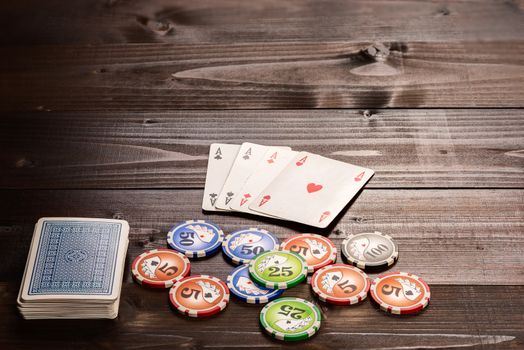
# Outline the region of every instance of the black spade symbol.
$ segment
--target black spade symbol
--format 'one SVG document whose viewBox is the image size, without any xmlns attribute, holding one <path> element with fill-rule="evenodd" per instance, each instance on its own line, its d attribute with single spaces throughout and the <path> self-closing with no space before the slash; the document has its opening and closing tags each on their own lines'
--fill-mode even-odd
<svg viewBox="0 0 524 350">
<path fill-rule="evenodd" d="M 412 296 L 413 294 L 413 292 L 409 290 L 404 293 L 407 295 Z"/>
<path fill-rule="evenodd" d="M 337 281 L 341 278 L 338 276 L 333 276 L 333 278 L 331 278 L 335 281 Z"/>
<path fill-rule="evenodd" d="M 208 298 L 212 297 L 212 294 L 210 293 L 205 293 L 205 297 Z"/>
<path fill-rule="evenodd" d="M 314 254 L 318 254 L 321 252 L 317 249 L 316 249 L 314 250 L 313 251 Z"/>
<path fill-rule="evenodd" d="M 157 266 L 158 264 L 158 262 L 156 261 L 152 261 L 151 264 L 153 266 Z"/>
</svg>

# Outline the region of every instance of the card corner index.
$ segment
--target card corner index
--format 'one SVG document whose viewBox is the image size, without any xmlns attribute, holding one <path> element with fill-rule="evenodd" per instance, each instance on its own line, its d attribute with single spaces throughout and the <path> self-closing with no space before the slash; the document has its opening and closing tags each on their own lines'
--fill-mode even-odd
<svg viewBox="0 0 524 350">
<path fill-rule="evenodd" d="M 216 203 L 224 185 L 241 146 L 237 144 L 212 143 L 209 155 L 203 196 L 202 201 L 202 209 L 206 211 L 219 211 L 221 208 L 216 207 Z"/>
</svg>

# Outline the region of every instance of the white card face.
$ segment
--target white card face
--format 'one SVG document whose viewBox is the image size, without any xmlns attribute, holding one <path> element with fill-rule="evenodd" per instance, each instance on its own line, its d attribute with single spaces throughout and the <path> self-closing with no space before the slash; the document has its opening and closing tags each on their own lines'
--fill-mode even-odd
<svg viewBox="0 0 524 350">
<path fill-rule="evenodd" d="M 256 165 L 254 170 L 238 193 L 238 194 L 231 202 L 230 208 L 237 211 L 249 213 L 257 215 L 265 215 L 265 214 L 251 210 L 249 206 L 252 202 L 260 193 L 264 189 L 269 185 L 272 181 L 286 166 L 298 153 L 298 152 L 270 146 L 262 158 Z"/>
<path fill-rule="evenodd" d="M 230 211 L 229 206 L 231 202 L 246 181 L 252 173 L 258 161 L 262 158 L 269 147 L 267 146 L 250 143 L 243 143 L 240 148 L 232 167 L 222 189 L 214 207 Z M 289 149 L 287 146 L 285 149 Z"/>
<path fill-rule="evenodd" d="M 238 153 L 241 146 L 239 145 L 214 143 L 210 147 L 209 157 L 206 177 L 202 208 L 207 211 L 224 211 L 221 209 L 215 208 L 215 204 Z"/>
<path fill-rule="evenodd" d="M 321 228 L 327 227 L 346 205 L 374 174 L 373 170 L 360 167 L 306 152 L 300 152 L 260 194 L 249 206 L 251 210 Z"/>
</svg>

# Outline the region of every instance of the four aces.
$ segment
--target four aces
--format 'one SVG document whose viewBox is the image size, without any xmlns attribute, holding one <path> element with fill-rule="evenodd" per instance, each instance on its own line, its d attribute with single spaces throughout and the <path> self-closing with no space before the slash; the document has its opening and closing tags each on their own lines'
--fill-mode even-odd
<svg viewBox="0 0 524 350">
<path fill-rule="evenodd" d="M 265 146 L 252 143 L 243 143 L 242 145 L 218 144 L 211 144 L 202 208 L 207 211 L 233 211 L 283 219 L 321 228 L 327 227 L 346 205 L 362 188 L 374 174 L 372 170 L 307 152 L 296 152 L 287 147 Z"/>
</svg>

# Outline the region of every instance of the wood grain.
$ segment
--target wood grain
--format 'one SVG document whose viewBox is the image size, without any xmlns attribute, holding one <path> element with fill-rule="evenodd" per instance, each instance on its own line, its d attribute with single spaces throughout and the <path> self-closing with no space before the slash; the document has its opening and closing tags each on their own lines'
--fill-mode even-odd
<svg viewBox="0 0 524 350">
<path fill-rule="evenodd" d="M 285 145 L 374 169 L 376 174 L 367 188 L 418 188 L 422 187 L 451 188 L 456 187 L 507 188 L 524 186 L 524 116 L 522 110 L 390 110 L 380 109 L 366 113 L 362 110 L 236 111 L 141 113 L 136 112 L 54 113 L 3 114 L 0 119 L 0 188 L 202 188 L 206 174 L 208 147 L 212 142 L 237 143 L 247 141 L 265 144 Z"/>
<path fill-rule="evenodd" d="M 18 0 L 3 3 L 0 18 L 4 29 L 0 34 L 0 43 L 12 45 L 134 43 L 225 43 L 291 41 L 325 41 L 340 40 L 353 42 L 358 41 L 434 41 L 447 42 L 461 40 L 489 41 L 510 40 L 521 40 L 524 29 L 524 15 L 519 1 L 417 1 L 413 0 L 395 1 L 344 1 L 294 0 L 290 1 L 268 0 L 258 0 L 256 4 L 240 0 L 217 1 L 213 0 L 144 0 L 130 1 L 108 0 L 78 0 L 74 2 L 66 2 L 59 0 L 48 0 L 44 3 L 34 0 Z"/>
<path fill-rule="evenodd" d="M 216 348 L 220 349 L 243 348 L 279 348 L 293 345 L 275 341 L 264 335 L 258 325 L 258 314 L 261 306 L 249 305 L 235 300 L 218 316 L 200 320 L 183 318 L 170 309 L 166 291 L 151 290 L 129 283 L 124 285 L 119 318 L 113 321 L 82 321 L 76 320 L 24 321 L 16 314 L 14 301 L 18 287 L 16 283 L 0 283 L 0 294 L 4 297 L 0 307 L 0 315 L 4 325 L 0 329 L 0 346 L 4 349 L 40 349 L 63 348 L 88 349 L 98 348 L 139 349 L 171 348 L 178 349 Z M 524 321 L 523 315 L 519 312 L 524 306 L 522 295 L 524 286 L 432 286 L 432 300 L 427 310 L 420 315 L 403 317 L 387 316 L 366 300 L 361 304 L 348 307 L 332 306 L 320 304 L 323 319 L 320 332 L 312 339 L 299 345 L 305 349 L 338 349 L 342 346 L 346 349 L 452 348 L 483 349 L 522 349 L 524 334 L 521 326 Z M 303 297 L 318 303 L 312 296 L 307 285 L 303 284 L 285 292 L 287 296 Z"/>
<path fill-rule="evenodd" d="M 306 349 L 524 349 L 524 115 L 524 6 L 522 1 L 442 0 L 427 1 L 265 0 L 108 0 L 48 1 L 20 0 L 2 2 L 0 16 L 0 241 L 0 349 L 37 349 L 280 348 L 293 345 L 279 343 L 262 334 L 257 321 L 260 308 L 233 300 L 223 314 L 206 320 L 189 320 L 174 313 L 168 306 L 166 291 L 151 291 L 134 284 L 128 270 L 131 260 L 145 249 L 165 246 L 166 231 L 177 221 L 196 218 L 213 219 L 227 232 L 246 226 L 264 227 L 281 238 L 312 230 L 301 225 L 237 214 L 205 214 L 200 210 L 208 147 L 211 142 L 241 143 L 246 141 L 288 146 L 375 169 L 376 176 L 331 228 L 312 231 L 330 236 L 338 247 L 348 233 L 378 230 L 392 235 L 400 245 L 400 259 L 393 269 L 420 274 L 432 287 L 432 300 L 428 310 L 414 317 L 390 317 L 375 308 L 369 300 L 355 307 L 336 307 L 320 304 L 324 321 L 319 335 L 297 346 Z M 34 225 L 41 216 L 65 216 L 123 218 L 131 223 L 130 245 L 119 319 L 112 321 L 23 321 L 16 311 L 16 297 Z M 193 273 L 209 273 L 225 279 L 232 267 L 220 255 L 192 263 Z M 301 296 L 318 303 L 306 284 L 285 292 L 287 296 Z"/>
<path fill-rule="evenodd" d="M 339 108 L 498 107 L 521 107 L 524 99 L 524 41 L 470 42 L 388 42 L 372 45 L 368 42 L 353 43 L 328 41 L 307 43 L 297 41 L 237 44 L 201 44 L 185 45 L 163 44 L 10 47 L 0 49 L 0 73 L 3 77 L 0 92 L 4 99 L 0 111 L 142 111 L 146 110 L 167 111 L 179 109 L 264 109 Z"/>
<path fill-rule="evenodd" d="M 225 232 L 232 232 L 243 227 L 260 227 L 275 233 L 281 240 L 297 232 L 316 232 L 325 234 L 339 246 L 347 234 L 377 230 L 391 235 L 399 242 L 400 258 L 394 269 L 404 270 L 421 275 L 431 284 L 447 284 L 502 285 L 524 285 L 524 270 L 518 267 L 524 266 L 524 238 L 522 234 L 524 226 L 524 190 L 365 190 L 338 222 L 336 226 L 323 231 L 281 221 L 235 215 L 203 215 L 201 211 L 202 191 L 198 190 L 65 190 L 60 191 L 1 191 L 0 216 L 0 239 L 11 244 L 0 247 L 0 281 L 16 279 L 21 275 L 35 222 L 42 216 L 66 216 L 123 218 L 129 221 L 131 228 L 128 255 L 131 260 L 145 249 L 166 247 L 166 234 L 170 227 L 180 221 L 191 219 L 209 219 L 220 225 Z M 196 272 L 212 272 L 223 279 L 232 267 L 219 256 L 198 263 Z"/>
</svg>

